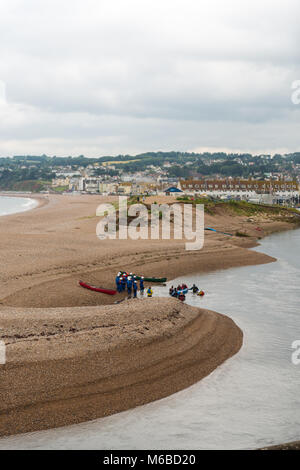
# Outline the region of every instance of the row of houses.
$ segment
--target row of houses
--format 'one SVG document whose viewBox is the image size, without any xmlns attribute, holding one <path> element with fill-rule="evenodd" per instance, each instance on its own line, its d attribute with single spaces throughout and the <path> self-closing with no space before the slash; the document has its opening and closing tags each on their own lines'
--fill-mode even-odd
<svg viewBox="0 0 300 470">
<path fill-rule="evenodd" d="M 148 182 L 130 182 L 126 181 L 121 182 L 117 181 L 107 181 L 97 177 L 89 177 L 87 178 L 81 178 L 78 180 L 70 180 L 69 185 L 69 190 L 73 190 L 77 191 L 90 193 L 111 194 L 118 194 L 122 195 L 139 194 L 152 193 L 156 191 L 156 184 Z"/>
<path fill-rule="evenodd" d="M 268 194 L 276 194 L 284 197 L 299 193 L 299 184 L 295 181 L 274 181 L 266 180 L 262 181 L 256 180 L 228 179 L 224 180 L 180 180 L 177 188 L 186 194 L 194 195 L 195 194 L 205 194 L 217 197 L 240 195 L 250 198 L 257 195 Z"/>
<path fill-rule="evenodd" d="M 78 191 L 87 193 L 129 195 L 152 194 L 171 194 L 175 196 L 181 193 L 188 195 L 203 195 L 223 198 L 238 197 L 242 199 L 263 201 L 269 195 L 271 199 L 276 201 L 276 198 L 299 198 L 299 184 L 295 181 L 246 180 L 229 178 L 225 180 L 214 179 L 210 180 L 179 180 L 175 185 L 170 188 L 166 182 L 159 181 L 155 182 L 104 180 L 99 177 L 81 177 L 79 178 L 59 178 L 53 181 L 53 185 L 60 186 L 72 191 Z"/>
</svg>

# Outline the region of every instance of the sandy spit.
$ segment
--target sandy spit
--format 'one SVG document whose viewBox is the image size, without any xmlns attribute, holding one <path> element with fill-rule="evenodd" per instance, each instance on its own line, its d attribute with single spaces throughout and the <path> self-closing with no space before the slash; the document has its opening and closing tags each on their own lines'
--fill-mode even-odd
<svg viewBox="0 0 300 470">
<path fill-rule="evenodd" d="M 38 209 L 0 218 L 0 339 L 7 344 L 7 364 L 0 366 L 0 436 L 76 423 L 111 414 L 164 397 L 191 385 L 213 371 L 217 366 L 236 353 L 242 345 L 242 332 L 229 317 L 185 305 L 174 299 L 142 299 L 125 301 L 117 305 L 106 305 L 112 302 L 111 297 L 85 290 L 78 286 L 79 279 L 108 287 L 114 287 L 114 276 L 119 269 L 172 279 L 186 273 L 203 272 L 235 266 L 273 262 L 274 258 L 247 249 L 256 244 L 258 235 L 262 237 L 274 231 L 291 228 L 291 223 L 264 219 L 252 219 L 224 214 L 206 217 L 205 224 L 233 234 L 238 230 L 246 232 L 250 236 L 242 238 L 206 233 L 204 248 L 198 252 L 186 252 L 182 241 L 99 241 L 96 236 L 96 226 L 99 220 L 95 215 L 97 206 L 104 202 L 111 202 L 115 199 L 96 196 L 64 196 L 48 195 Z"/>
<path fill-rule="evenodd" d="M 174 299 L 153 299 L 128 301 L 112 306 L 71 309 L 37 309 L 33 312 L 7 309 L 1 313 L 1 322 L 4 327 L 0 336 L 7 344 L 7 363 L 0 368 L 0 436 L 76 423 L 105 416 L 161 398 L 189 386 L 209 374 L 219 365 L 238 351 L 242 344 L 242 332 L 231 319 L 217 313 L 188 306 Z"/>
</svg>

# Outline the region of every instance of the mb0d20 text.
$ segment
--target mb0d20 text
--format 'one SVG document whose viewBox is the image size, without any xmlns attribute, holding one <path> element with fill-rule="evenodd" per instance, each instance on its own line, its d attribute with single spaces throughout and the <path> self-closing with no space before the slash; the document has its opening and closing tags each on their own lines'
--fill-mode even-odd
<svg viewBox="0 0 300 470">
<path fill-rule="evenodd" d="M 159 455 L 148 455 L 147 463 L 150 465 L 171 464 L 175 465 L 184 464 L 189 465 L 193 465 L 196 463 L 196 459 L 195 455 L 185 455 L 173 454 L 175 455 L 167 454 L 163 454 Z"/>
</svg>

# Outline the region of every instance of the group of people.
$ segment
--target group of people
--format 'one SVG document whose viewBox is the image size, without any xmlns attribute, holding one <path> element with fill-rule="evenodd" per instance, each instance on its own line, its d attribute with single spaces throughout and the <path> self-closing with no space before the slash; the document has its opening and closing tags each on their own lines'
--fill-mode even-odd
<svg viewBox="0 0 300 470">
<path fill-rule="evenodd" d="M 173 297 L 175 297 L 182 301 L 184 301 L 186 297 L 184 291 L 190 290 L 195 294 L 202 296 L 204 295 L 204 292 L 198 288 L 195 284 L 190 288 L 188 288 L 186 284 L 181 284 L 183 285 L 178 285 L 177 288 L 172 286 L 171 287 L 169 290 L 169 294 Z"/>
<path fill-rule="evenodd" d="M 131 298 L 133 292 L 133 298 L 137 298 L 137 293 L 139 288 L 140 295 L 144 295 L 144 275 L 138 278 L 132 273 L 123 272 L 119 272 L 117 275 L 115 280 L 118 293 L 121 293 L 127 290 L 128 298 Z M 182 301 L 185 301 L 186 297 L 185 294 L 189 289 L 195 294 L 202 296 L 204 295 L 204 292 L 198 288 L 195 284 L 190 288 L 184 283 L 181 285 L 176 286 L 178 287 L 171 286 L 169 290 L 170 296 L 177 298 Z M 147 297 L 152 297 L 153 293 L 151 286 L 146 290 Z"/>
<path fill-rule="evenodd" d="M 187 290 L 188 288 L 186 284 L 181 284 L 183 285 L 178 285 L 177 288 L 172 286 L 171 287 L 169 290 L 169 294 L 173 297 L 175 297 L 182 301 L 186 300 L 185 299 L 185 295 L 183 291 Z"/>
<path fill-rule="evenodd" d="M 131 273 L 119 272 L 117 275 L 115 280 L 118 293 L 123 293 L 127 288 L 128 297 L 131 298 L 133 292 L 133 298 L 137 298 L 138 286 L 141 295 L 144 295 L 144 276 L 139 277 L 139 287 L 138 285 L 138 281 L 136 276 Z M 150 286 L 147 290 L 147 296 L 152 297 L 153 292 Z"/>
</svg>

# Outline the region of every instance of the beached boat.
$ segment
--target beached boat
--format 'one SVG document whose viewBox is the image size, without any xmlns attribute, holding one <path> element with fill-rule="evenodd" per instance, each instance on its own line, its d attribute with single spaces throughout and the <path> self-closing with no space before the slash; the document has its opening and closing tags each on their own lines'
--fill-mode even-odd
<svg viewBox="0 0 300 470">
<path fill-rule="evenodd" d="M 167 280 L 167 278 L 162 278 L 148 277 L 144 277 L 144 281 L 158 283 L 165 283 Z M 136 279 L 139 280 L 141 279 L 141 276 L 136 276 Z"/>
<path fill-rule="evenodd" d="M 149 282 L 163 283 L 167 282 L 167 278 L 163 278 L 149 277 L 144 277 L 144 281 Z M 137 280 L 140 280 L 141 278 L 142 277 L 134 274 L 132 275 L 135 276 Z M 121 271 L 121 274 L 123 274 L 126 272 Z"/>
<path fill-rule="evenodd" d="M 114 295 L 118 292 L 116 290 L 99 287 L 91 285 L 88 284 L 82 281 L 79 281 L 79 284 L 80 286 L 93 291 L 103 293 L 110 295 Z"/>
</svg>

